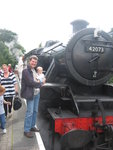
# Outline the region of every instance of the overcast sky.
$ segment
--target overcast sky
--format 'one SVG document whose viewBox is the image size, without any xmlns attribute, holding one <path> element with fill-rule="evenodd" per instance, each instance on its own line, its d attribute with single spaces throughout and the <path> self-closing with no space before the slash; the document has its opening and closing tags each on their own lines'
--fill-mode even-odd
<svg viewBox="0 0 113 150">
<path fill-rule="evenodd" d="M 74 20 L 79 19 L 83 19 L 89 22 L 91 27 L 97 27 L 107 32 L 112 28 L 113 28 L 113 5 L 112 0 L 0 0 L 0 28 L 10 30 L 18 34 L 18 40 L 21 45 L 28 51 L 38 47 L 39 43 L 43 42 L 43 43 L 48 40 L 58 40 L 62 41 L 68 39 L 69 36 L 72 32 L 72 26 L 69 24 Z"/>
</svg>

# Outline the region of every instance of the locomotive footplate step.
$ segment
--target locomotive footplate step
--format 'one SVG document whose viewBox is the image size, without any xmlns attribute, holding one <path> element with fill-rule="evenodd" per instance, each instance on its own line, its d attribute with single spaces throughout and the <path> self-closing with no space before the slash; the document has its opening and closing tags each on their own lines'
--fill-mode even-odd
<svg viewBox="0 0 113 150">
<path fill-rule="evenodd" d="M 61 110 L 59 114 L 58 112 L 57 114 L 58 110 L 57 108 L 48 108 L 48 111 L 51 116 L 54 120 L 60 118 L 73 118 L 77 117 L 75 114 L 68 110 Z"/>
</svg>

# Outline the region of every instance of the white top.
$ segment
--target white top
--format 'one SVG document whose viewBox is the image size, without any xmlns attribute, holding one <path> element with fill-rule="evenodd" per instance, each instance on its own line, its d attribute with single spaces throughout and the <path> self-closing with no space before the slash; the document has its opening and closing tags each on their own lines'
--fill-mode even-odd
<svg viewBox="0 0 113 150">
<path fill-rule="evenodd" d="M 32 69 L 34 81 L 37 82 L 37 71 L 36 73 L 35 69 Z M 37 95 L 40 91 L 40 89 L 38 88 L 34 88 L 34 95 Z"/>
<path fill-rule="evenodd" d="M 4 95 L 0 96 L 0 115 L 5 113 L 4 108 L 3 102 L 4 100 L 3 96 Z"/>
<path fill-rule="evenodd" d="M 41 74 L 37 74 L 37 79 L 41 81 L 39 82 L 43 82 L 43 81 L 45 77 L 43 73 Z"/>
</svg>

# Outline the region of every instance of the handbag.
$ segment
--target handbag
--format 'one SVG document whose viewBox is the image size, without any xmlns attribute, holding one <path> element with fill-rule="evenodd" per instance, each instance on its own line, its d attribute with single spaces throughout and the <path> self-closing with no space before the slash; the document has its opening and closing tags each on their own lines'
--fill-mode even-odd
<svg viewBox="0 0 113 150">
<path fill-rule="evenodd" d="M 18 96 L 20 95 L 15 95 L 13 103 L 13 109 L 16 110 L 20 109 L 22 106 L 22 101 L 20 97 Z"/>
</svg>

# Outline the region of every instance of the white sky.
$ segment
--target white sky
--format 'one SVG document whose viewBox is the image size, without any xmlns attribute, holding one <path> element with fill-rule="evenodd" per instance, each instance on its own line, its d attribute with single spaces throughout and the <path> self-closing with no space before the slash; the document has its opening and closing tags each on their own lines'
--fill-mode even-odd
<svg viewBox="0 0 113 150">
<path fill-rule="evenodd" d="M 21 45 L 28 51 L 38 47 L 39 43 L 44 42 L 48 40 L 56 40 L 65 41 L 72 32 L 72 26 L 69 24 L 73 21 L 77 19 L 83 19 L 89 22 L 91 27 L 97 27 L 103 30 L 108 32 L 112 27 L 113 29 L 113 5 L 112 0 L 0 0 L 0 28 L 10 30 L 18 34 L 18 40 Z"/>
</svg>

